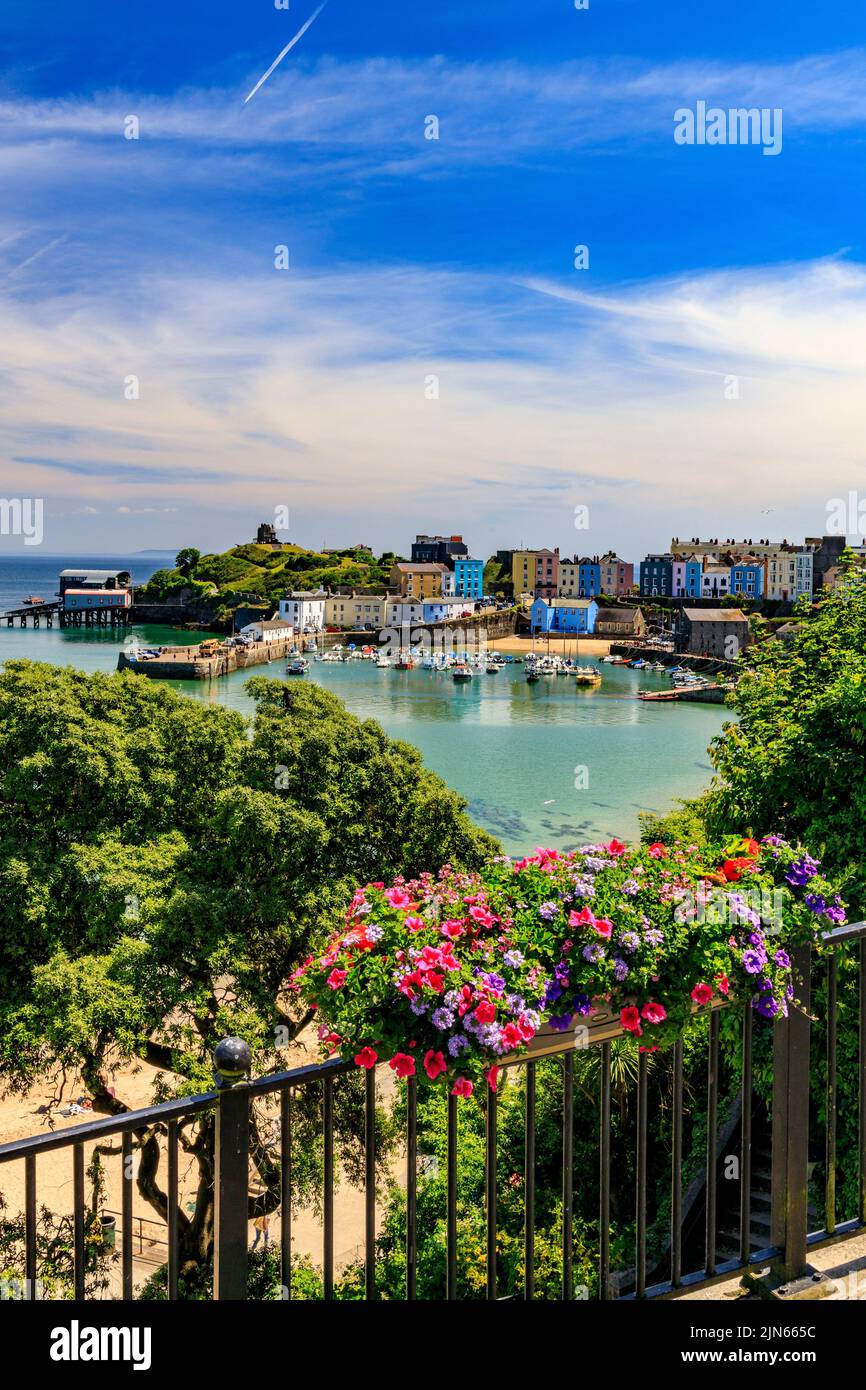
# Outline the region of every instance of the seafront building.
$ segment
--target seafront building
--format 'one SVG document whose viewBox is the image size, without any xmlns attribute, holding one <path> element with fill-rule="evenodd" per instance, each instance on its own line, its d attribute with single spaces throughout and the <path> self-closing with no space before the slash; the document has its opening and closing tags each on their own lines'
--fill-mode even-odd
<svg viewBox="0 0 866 1390">
<path fill-rule="evenodd" d="M 398 591 L 403 598 L 421 599 L 441 596 L 443 592 L 443 578 L 449 573 L 448 566 L 442 562 L 395 562 L 391 570 L 390 578 L 392 587 Z"/>
<path fill-rule="evenodd" d="M 315 592 L 293 591 L 279 601 L 279 617 L 292 626 L 296 633 L 313 633 L 322 631 L 325 627 L 325 609 L 328 596 L 323 589 Z"/>
<path fill-rule="evenodd" d="M 533 602 L 530 612 L 531 629 L 533 633 L 555 633 L 581 635 L 590 635 L 594 634 L 599 607 L 594 598 L 561 598 L 557 597 L 552 599 L 538 598 Z"/>
<path fill-rule="evenodd" d="M 515 550 L 512 555 L 512 578 L 514 597 L 518 599 L 525 595 L 534 598 L 555 599 L 558 595 L 559 571 L 560 560 L 558 548 L 551 550 Z"/>
</svg>

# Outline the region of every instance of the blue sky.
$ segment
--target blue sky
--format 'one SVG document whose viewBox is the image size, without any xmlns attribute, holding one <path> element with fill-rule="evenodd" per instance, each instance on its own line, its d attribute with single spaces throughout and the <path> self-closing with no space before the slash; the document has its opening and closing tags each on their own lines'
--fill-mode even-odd
<svg viewBox="0 0 866 1390">
<path fill-rule="evenodd" d="M 154 4 L 138 8 L 9 0 L 0 21 L 4 76 L 0 77 L 0 482 L 4 495 L 45 497 L 47 548 L 223 547 L 288 504 L 293 540 L 406 548 L 415 530 L 463 530 L 478 554 L 523 542 L 591 552 L 615 545 L 631 559 L 680 533 L 811 535 L 823 529 L 828 501 L 860 483 L 866 288 L 863 158 L 866 129 L 866 18 L 852 0 L 824 12 L 802 0 L 709 7 L 644 0 L 534 0 L 533 4 L 449 0 L 432 6 L 332 0 L 254 97 L 243 98 L 315 9 L 314 0 Z M 754 146 L 680 146 L 673 141 L 674 111 L 697 104 L 782 109 L 785 141 L 777 158 Z M 574 507 L 589 506 L 590 532 L 574 534 Z M 589 269 L 573 268 L 575 245 L 589 246 Z M 275 247 L 288 246 L 289 270 L 275 270 Z M 439 140 L 424 139 L 429 115 L 439 118 Z M 123 137 L 128 115 L 139 120 L 138 140 Z"/>
</svg>

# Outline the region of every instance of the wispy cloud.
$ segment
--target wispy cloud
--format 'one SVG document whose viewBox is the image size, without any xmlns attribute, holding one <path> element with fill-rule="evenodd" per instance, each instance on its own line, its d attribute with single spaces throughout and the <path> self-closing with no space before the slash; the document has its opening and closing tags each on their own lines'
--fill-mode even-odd
<svg viewBox="0 0 866 1390">
<path fill-rule="evenodd" d="M 112 295 L 49 299 L 37 305 L 0 300 L 0 369 L 10 402 L 0 436 L 0 484 L 6 490 L 26 472 L 28 493 L 100 507 L 175 508 L 189 530 L 206 513 L 234 517 L 289 504 L 299 538 L 320 541 L 337 499 L 344 525 L 383 541 L 405 533 L 407 507 L 432 526 L 453 524 L 455 510 L 480 547 L 519 538 L 528 528 L 567 547 L 586 542 L 570 529 L 574 505 L 589 503 L 599 534 L 663 538 L 674 514 L 718 529 L 735 523 L 746 495 L 752 511 L 773 507 L 780 527 L 822 527 L 826 498 L 858 484 L 862 429 L 861 379 L 866 359 L 866 267 L 841 260 L 766 269 L 686 276 L 586 297 L 551 282 L 528 287 L 493 276 L 419 274 L 410 268 L 295 278 L 286 296 L 259 279 L 209 278 L 205 296 L 197 279 L 157 281 L 147 311 L 131 329 Z M 59 431 L 50 453 L 21 447 L 32 429 Z M 141 399 L 126 401 L 122 381 L 129 370 L 141 377 Z M 725 399 L 724 383 L 732 375 L 739 380 L 739 399 Z"/>
</svg>

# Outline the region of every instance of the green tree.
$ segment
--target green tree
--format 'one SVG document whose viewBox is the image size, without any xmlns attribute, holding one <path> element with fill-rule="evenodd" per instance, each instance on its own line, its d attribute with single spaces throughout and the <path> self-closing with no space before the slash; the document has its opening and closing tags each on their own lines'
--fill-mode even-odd
<svg viewBox="0 0 866 1390">
<path fill-rule="evenodd" d="M 229 708 L 201 704 L 136 676 L 87 674 L 15 660 L 0 674 L 0 1081 L 21 1093 L 38 1079 L 79 1068 L 99 1110 L 118 1114 L 127 1108 L 112 1082 L 119 1067 L 138 1056 L 162 1069 L 154 1099 L 211 1089 L 211 1050 L 221 1037 L 235 1033 L 250 1042 L 256 1074 L 285 1066 L 285 1048 L 310 1020 L 289 1007 L 285 987 L 290 972 L 307 955 L 312 933 L 343 911 L 357 882 L 418 873 L 447 860 L 474 868 L 499 847 L 465 817 L 464 802 L 425 767 L 417 750 L 388 738 L 377 724 L 353 718 L 333 695 L 315 686 L 291 686 L 259 677 L 249 682 L 257 710 L 251 723 Z M 177 1212 L 185 1266 L 208 1261 L 212 1239 L 212 1121 L 195 1119 L 181 1126 L 181 1143 L 200 1171 L 195 1213 Z M 344 1165 L 351 1176 L 361 1162 L 362 1084 L 349 1077 L 338 1118 Z M 137 1132 L 139 1191 L 163 1218 L 168 1205 L 159 1181 L 160 1147 L 154 1131 Z M 277 1208 L 280 1170 L 255 1136 L 252 1151 L 261 1193 L 249 1203 L 252 1216 Z M 300 1186 L 315 1173 L 318 1099 L 311 1094 L 306 1120 L 309 1140 L 298 1145 Z"/>
<path fill-rule="evenodd" d="M 200 553 L 196 548 L 188 547 L 183 549 L 177 554 L 175 563 L 177 568 L 185 577 L 189 577 L 201 558 Z"/>
</svg>

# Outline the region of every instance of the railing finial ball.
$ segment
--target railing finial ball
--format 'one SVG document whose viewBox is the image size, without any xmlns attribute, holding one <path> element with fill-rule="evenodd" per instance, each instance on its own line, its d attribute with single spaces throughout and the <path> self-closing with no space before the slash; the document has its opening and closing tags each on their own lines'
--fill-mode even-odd
<svg viewBox="0 0 866 1390">
<path fill-rule="evenodd" d="M 216 1074 L 215 1078 L 219 1086 L 231 1086 L 249 1076 L 252 1059 L 251 1048 L 245 1040 L 235 1037 L 222 1039 L 215 1047 L 213 1057 Z"/>
</svg>

